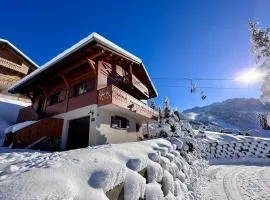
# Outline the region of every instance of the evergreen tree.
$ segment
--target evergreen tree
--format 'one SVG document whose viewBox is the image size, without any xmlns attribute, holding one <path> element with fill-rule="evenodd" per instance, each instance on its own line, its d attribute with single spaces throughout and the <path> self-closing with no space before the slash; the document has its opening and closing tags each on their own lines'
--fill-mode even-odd
<svg viewBox="0 0 270 200">
<path fill-rule="evenodd" d="M 150 108 L 154 109 L 155 111 L 157 109 L 154 99 L 151 99 L 150 102 Z"/>
<path fill-rule="evenodd" d="M 166 96 L 163 102 L 163 109 L 164 117 L 169 117 L 170 115 L 170 107 L 169 98 L 167 97 Z"/>
<path fill-rule="evenodd" d="M 261 59 L 270 57 L 270 28 L 267 28 L 263 29 L 258 27 L 258 23 L 256 22 L 251 22 L 250 20 L 249 24 L 249 28 L 251 33 L 251 39 L 252 47 L 251 51 L 252 53 L 255 57 L 257 62 Z"/>
<path fill-rule="evenodd" d="M 257 69 L 260 73 L 264 75 L 261 89 L 262 93 L 261 94 L 260 99 L 262 103 L 269 101 L 270 97 L 270 28 L 264 28 L 264 29 L 259 27 L 257 22 L 251 22 L 250 20 L 249 24 L 249 28 L 251 33 L 251 39 L 252 47 L 251 51 L 256 60 L 257 64 L 260 60 L 261 63 Z"/>
</svg>

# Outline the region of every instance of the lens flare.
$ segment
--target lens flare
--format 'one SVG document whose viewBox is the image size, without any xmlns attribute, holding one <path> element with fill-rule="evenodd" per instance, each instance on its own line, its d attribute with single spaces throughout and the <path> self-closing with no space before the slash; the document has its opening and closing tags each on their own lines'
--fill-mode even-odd
<svg viewBox="0 0 270 200">
<path fill-rule="evenodd" d="M 262 81 L 263 75 L 263 73 L 258 70 L 254 68 L 252 69 L 251 69 L 243 73 L 239 76 L 235 79 L 237 80 L 245 83 L 256 83 Z"/>
</svg>

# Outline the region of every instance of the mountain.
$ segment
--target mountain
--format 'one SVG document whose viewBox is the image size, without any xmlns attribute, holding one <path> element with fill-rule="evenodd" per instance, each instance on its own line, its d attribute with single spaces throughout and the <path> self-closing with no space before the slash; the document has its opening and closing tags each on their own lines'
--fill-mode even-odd
<svg viewBox="0 0 270 200">
<path fill-rule="evenodd" d="M 199 127 L 199 124 L 206 126 L 208 129 L 212 129 L 216 130 L 218 129 L 225 128 L 243 130 L 257 130 L 260 135 L 270 133 L 270 131 L 266 131 L 261 129 L 257 115 L 260 112 L 270 112 L 270 103 L 267 103 L 264 105 L 257 99 L 234 98 L 236 99 L 229 99 L 218 103 L 214 103 L 210 105 L 202 107 L 196 107 L 183 111 L 184 115 L 188 118 L 191 124 L 196 127 L 196 123 Z"/>
</svg>

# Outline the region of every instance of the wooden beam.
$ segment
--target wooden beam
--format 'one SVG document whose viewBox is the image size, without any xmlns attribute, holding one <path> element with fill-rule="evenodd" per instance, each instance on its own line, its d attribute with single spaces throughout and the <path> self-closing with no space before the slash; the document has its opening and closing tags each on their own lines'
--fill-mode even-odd
<svg viewBox="0 0 270 200">
<path fill-rule="evenodd" d="M 100 56 L 104 54 L 105 52 L 105 51 L 103 48 L 100 52 L 95 54 L 88 57 L 86 58 L 91 60 L 95 59 Z"/>
<path fill-rule="evenodd" d="M 133 63 L 132 62 L 129 66 L 129 77 L 130 81 L 129 79 L 130 83 L 131 84 L 132 84 L 132 80 L 133 82 L 132 77 L 132 67 Z"/>
<path fill-rule="evenodd" d="M 58 74 L 58 75 L 64 82 L 66 86 L 66 89 L 69 90 L 70 89 L 70 85 L 68 81 L 65 76 L 61 73 Z"/>
<path fill-rule="evenodd" d="M 97 70 L 96 63 L 92 60 L 90 59 L 88 59 L 88 64 L 89 62 L 90 67 L 94 73 L 95 76 L 97 72 Z"/>
</svg>

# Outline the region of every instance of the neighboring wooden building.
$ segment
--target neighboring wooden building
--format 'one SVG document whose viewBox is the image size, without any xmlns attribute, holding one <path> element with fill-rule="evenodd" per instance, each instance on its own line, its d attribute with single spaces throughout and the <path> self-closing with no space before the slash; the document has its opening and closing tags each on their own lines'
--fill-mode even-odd
<svg viewBox="0 0 270 200">
<path fill-rule="evenodd" d="M 30 103 L 30 99 L 26 98 L 26 97 L 19 94 L 10 94 L 7 90 L 10 86 L 29 74 L 39 67 L 36 64 L 12 44 L 8 41 L 3 39 L 0 39 L 0 101 L 6 101 L 10 100 L 26 102 Z"/>
<path fill-rule="evenodd" d="M 36 64 L 29 58 L 12 44 L 8 41 L 0 38 L 0 146 L 4 136 L 3 134 L 5 129 L 16 122 L 17 118 L 20 108 L 26 106 L 31 105 L 30 99 L 20 94 L 12 94 L 7 91 L 10 86 L 18 81 L 38 68 L 37 64 Z"/>
<path fill-rule="evenodd" d="M 18 122 L 22 122 L 32 120 L 39 120 L 35 125 L 36 129 L 38 128 L 37 123 L 41 123 L 46 118 L 57 118 L 63 120 L 63 126 L 59 129 L 58 134 L 61 138 L 61 149 L 71 149 L 110 143 L 117 143 L 135 141 L 139 140 L 142 135 L 139 131 L 141 124 L 157 119 L 159 113 L 147 106 L 147 99 L 157 97 L 157 92 L 141 60 L 135 56 L 106 39 L 96 33 L 93 33 L 89 36 L 57 56 L 40 68 L 11 87 L 8 91 L 15 94 L 19 93 L 31 99 L 33 106 L 22 109 L 18 118 Z M 38 138 L 28 139 L 22 133 L 19 140 L 25 145 L 16 144 L 19 147 L 30 145 Z M 40 135 L 46 136 L 47 132 L 45 129 Z M 30 125 L 29 131 L 35 134 Z"/>
</svg>

